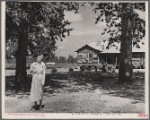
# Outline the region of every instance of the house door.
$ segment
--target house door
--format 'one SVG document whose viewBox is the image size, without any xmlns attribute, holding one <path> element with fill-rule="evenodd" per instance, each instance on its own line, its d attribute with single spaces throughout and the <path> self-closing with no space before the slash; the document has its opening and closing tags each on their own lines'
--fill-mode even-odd
<svg viewBox="0 0 150 120">
<path fill-rule="evenodd" d="M 107 63 L 110 64 L 114 64 L 114 59 L 115 61 L 114 56 L 114 54 L 107 54 L 106 57 Z"/>
</svg>

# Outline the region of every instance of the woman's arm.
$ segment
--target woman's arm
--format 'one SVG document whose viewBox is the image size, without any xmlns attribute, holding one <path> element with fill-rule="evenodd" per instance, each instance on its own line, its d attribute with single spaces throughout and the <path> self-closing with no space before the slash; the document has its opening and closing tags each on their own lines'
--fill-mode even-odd
<svg viewBox="0 0 150 120">
<path fill-rule="evenodd" d="M 35 65 L 33 62 L 30 67 L 31 74 L 37 73 L 36 72 L 34 67 Z"/>
<path fill-rule="evenodd" d="M 31 73 L 32 74 L 34 70 L 33 63 L 30 65 L 30 69 Z"/>
<path fill-rule="evenodd" d="M 44 63 L 43 64 L 43 75 L 42 86 L 44 86 L 45 82 L 45 78 L 46 74 L 45 76 L 46 72 L 46 67 Z"/>
</svg>

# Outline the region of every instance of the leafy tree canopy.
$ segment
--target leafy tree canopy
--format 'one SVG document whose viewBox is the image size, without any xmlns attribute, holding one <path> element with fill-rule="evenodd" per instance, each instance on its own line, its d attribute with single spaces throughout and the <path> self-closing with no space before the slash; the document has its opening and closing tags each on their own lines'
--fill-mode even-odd
<svg viewBox="0 0 150 120">
<path fill-rule="evenodd" d="M 17 43 L 18 39 L 18 36 L 21 29 L 21 25 L 24 24 L 27 26 L 28 32 L 28 50 L 30 50 L 33 54 L 36 52 L 42 52 L 49 53 L 56 50 L 56 45 L 55 47 L 56 40 L 61 40 L 61 41 L 68 35 L 70 35 L 70 30 L 71 32 L 72 28 L 65 27 L 71 23 L 69 21 L 64 19 L 65 13 L 64 15 L 64 11 L 73 11 L 77 14 L 79 7 L 79 3 L 73 2 L 7 2 L 6 7 L 6 30 L 7 38 L 6 42 L 8 42 L 8 40 L 10 40 Z"/>
<path fill-rule="evenodd" d="M 69 63 L 75 63 L 76 62 L 76 58 L 75 58 L 71 55 L 69 55 L 68 58 L 67 58 Z"/>
<path fill-rule="evenodd" d="M 125 3 L 93 3 L 93 2 L 89 4 L 93 7 L 93 11 L 98 15 L 95 22 L 97 24 L 99 22 L 106 22 L 106 26 L 107 26 L 101 34 L 108 34 L 110 35 L 108 47 L 109 47 L 109 45 L 115 42 L 120 42 L 121 38 L 122 18 L 124 14 L 128 14 L 127 18 L 128 17 L 132 18 L 132 43 L 138 47 L 139 47 L 138 43 L 145 35 L 145 21 L 139 17 L 139 15 L 136 11 L 136 10 L 145 11 L 145 3 L 128 3 L 128 5 L 127 9 L 123 9 L 125 8 L 123 7 Z M 105 39 L 104 41 L 106 41 Z"/>
</svg>

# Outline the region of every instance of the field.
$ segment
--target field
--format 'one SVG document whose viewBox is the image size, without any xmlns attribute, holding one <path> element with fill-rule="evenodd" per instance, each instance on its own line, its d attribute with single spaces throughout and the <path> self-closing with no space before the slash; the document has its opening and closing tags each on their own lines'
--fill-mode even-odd
<svg viewBox="0 0 150 120">
<path fill-rule="evenodd" d="M 46 64 L 47 69 L 54 68 L 74 68 L 78 66 L 76 63 L 71 64 L 69 63 L 57 63 L 54 65 L 50 65 Z M 11 59 L 13 60 L 6 60 L 5 64 L 5 68 L 8 69 L 15 69 L 16 67 L 15 59 Z M 34 61 L 31 59 L 27 59 L 27 63 L 26 66 L 28 70 L 30 66 L 30 64 Z"/>
</svg>

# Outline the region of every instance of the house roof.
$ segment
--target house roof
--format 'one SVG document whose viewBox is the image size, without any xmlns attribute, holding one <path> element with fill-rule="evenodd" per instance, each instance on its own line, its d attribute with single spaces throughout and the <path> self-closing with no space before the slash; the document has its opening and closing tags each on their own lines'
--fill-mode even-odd
<svg viewBox="0 0 150 120">
<path fill-rule="evenodd" d="M 75 51 L 76 52 L 78 52 L 83 49 L 87 47 L 88 47 L 98 52 L 103 53 L 120 53 L 120 43 L 116 42 L 114 43 L 109 46 L 109 49 L 106 49 L 108 45 L 108 41 L 102 42 L 104 41 L 94 41 L 96 42 L 91 42 L 91 43 L 87 45 L 87 44 Z M 132 45 L 132 52 L 145 52 L 146 48 L 145 50 L 145 44 L 143 44 L 141 43 L 145 43 L 145 38 L 144 38 L 138 43 L 140 47 L 141 48 L 137 48 L 137 47 Z"/>
<path fill-rule="evenodd" d="M 108 45 L 108 41 L 102 42 L 104 41 L 98 41 L 96 42 L 92 42 L 88 45 L 95 49 L 101 51 L 101 53 L 120 53 L 120 43 L 114 42 L 116 43 L 111 44 L 109 47 L 109 49 L 106 49 Z M 135 46 L 132 47 L 132 52 L 145 52 L 145 45 L 141 43 L 145 41 L 143 40 L 142 39 L 139 43 L 140 48 L 138 48 Z"/>
<path fill-rule="evenodd" d="M 86 44 L 87 45 L 85 45 L 74 52 L 78 52 L 86 48 L 89 48 L 97 52 L 101 52 L 99 50 L 94 48 L 94 47 L 91 46 Z"/>
</svg>

